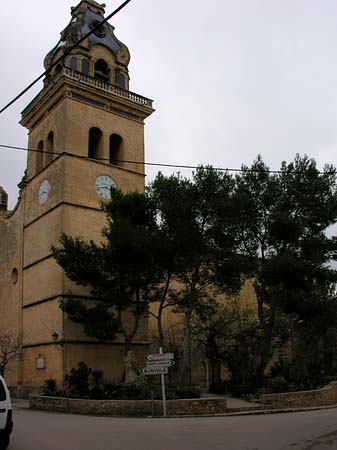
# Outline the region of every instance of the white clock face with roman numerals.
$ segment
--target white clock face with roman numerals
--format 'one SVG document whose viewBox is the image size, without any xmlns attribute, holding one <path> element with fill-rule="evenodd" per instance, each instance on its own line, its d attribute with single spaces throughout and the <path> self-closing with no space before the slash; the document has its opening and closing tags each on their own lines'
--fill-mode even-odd
<svg viewBox="0 0 337 450">
<path fill-rule="evenodd" d="M 95 189 L 100 198 L 107 199 L 111 199 L 111 187 L 116 188 L 117 186 L 115 182 L 112 178 L 107 175 L 101 175 L 96 178 L 95 183 Z"/>
</svg>

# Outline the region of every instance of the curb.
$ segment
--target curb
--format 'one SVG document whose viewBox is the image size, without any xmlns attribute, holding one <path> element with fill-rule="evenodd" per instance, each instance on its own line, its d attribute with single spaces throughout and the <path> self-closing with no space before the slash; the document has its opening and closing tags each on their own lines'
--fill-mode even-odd
<svg viewBox="0 0 337 450">
<path fill-rule="evenodd" d="M 293 408 L 271 409 L 254 409 L 246 411 L 230 411 L 224 414 L 224 416 L 239 416 L 252 415 L 275 414 L 279 414 L 290 413 L 301 412 L 321 410 L 337 408 L 337 404 L 333 405 L 321 406 L 315 406 L 303 408 Z"/>
<path fill-rule="evenodd" d="M 30 401 L 26 400 L 12 398 L 11 401 L 12 407 L 18 409 L 30 409 L 29 402 Z"/>
</svg>

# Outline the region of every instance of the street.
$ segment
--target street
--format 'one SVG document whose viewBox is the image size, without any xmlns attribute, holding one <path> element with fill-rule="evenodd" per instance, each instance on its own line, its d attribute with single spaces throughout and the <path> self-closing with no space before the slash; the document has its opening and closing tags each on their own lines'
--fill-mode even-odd
<svg viewBox="0 0 337 450">
<path fill-rule="evenodd" d="M 136 419 L 126 418 L 96 417 L 34 411 L 27 409 L 14 409 L 14 429 L 9 450 L 138 450 L 200 450 L 327 450 L 337 450 L 337 409 L 281 414 L 201 418 Z"/>
</svg>

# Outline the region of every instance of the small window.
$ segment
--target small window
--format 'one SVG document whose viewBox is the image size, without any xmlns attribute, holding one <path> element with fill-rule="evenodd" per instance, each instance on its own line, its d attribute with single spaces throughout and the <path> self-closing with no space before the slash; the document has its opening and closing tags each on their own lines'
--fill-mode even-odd
<svg viewBox="0 0 337 450">
<path fill-rule="evenodd" d="M 110 137 L 109 156 L 110 164 L 122 166 L 121 160 L 122 158 L 121 152 L 122 142 L 122 137 L 117 134 L 112 134 Z"/>
<path fill-rule="evenodd" d="M 13 268 L 11 275 L 11 280 L 13 284 L 16 284 L 18 280 L 18 270 L 15 268 Z"/>
<path fill-rule="evenodd" d="M 116 71 L 116 85 L 121 88 L 124 89 L 125 89 L 125 78 L 121 71 L 118 68 Z"/>
<path fill-rule="evenodd" d="M 101 155 L 102 139 L 102 133 L 100 129 L 95 127 L 94 127 L 89 130 L 89 140 L 88 157 L 91 158 L 96 159 Z"/>
<path fill-rule="evenodd" d="M 70 60 L 70 68 L 73 70 L 77 70 L 77 59 L 76 57 L 72 57 Z"/>
<path fill-rule="evenodd" d="M 43 166 L 44 147 L 43 141 L 40 141 L 38 145 L 37 151 L 36 154 L 36 173 L 40 172 L 42 170 Z"/>
<path fill-rule="evenodd" d="M 47 141 L 45 156 L 45 165 L 49 164 L 53 159 L 54 143 L 54 135 L 52 131 L 48 134 Z"/>
<path fill-rule="evenodd" d="M 87 59 L 83 59 L 82 62 L 82 73 L 86 75 L 89 75 L 89 68 L 90 70 L 89 60 Z"/>
<path fill-rule="evenodd" d="M 100 80 L 107 82 L 109 82 L 109 74 L 110 70 L 108 64 L 102 59 L 100 59 L 95 62 L 94 71 L 94 77 Z"/>
</svg>

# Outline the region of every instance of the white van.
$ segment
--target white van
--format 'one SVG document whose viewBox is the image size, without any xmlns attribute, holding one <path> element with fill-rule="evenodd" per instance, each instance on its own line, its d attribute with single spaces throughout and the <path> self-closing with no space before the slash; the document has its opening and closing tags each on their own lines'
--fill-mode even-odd
<svg viewBox="0 0 337 450">
<path fill-rule="evenodd" d="M 10 396 L 9 392 L 4 379 L 0 375 L 0 450 L 4 450 L 8 448 L 11 433 L 13 428 L 12 411 Z"/>
</svg>

